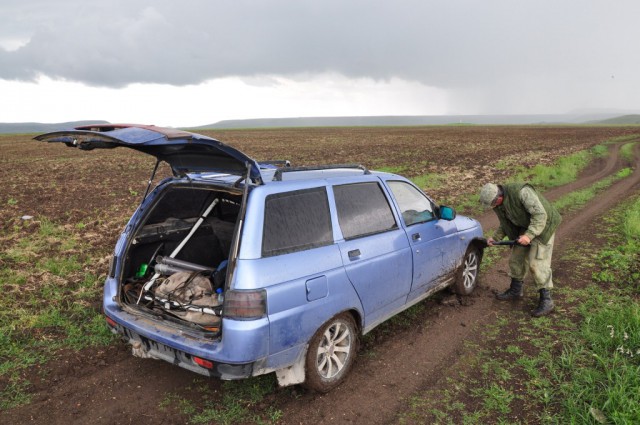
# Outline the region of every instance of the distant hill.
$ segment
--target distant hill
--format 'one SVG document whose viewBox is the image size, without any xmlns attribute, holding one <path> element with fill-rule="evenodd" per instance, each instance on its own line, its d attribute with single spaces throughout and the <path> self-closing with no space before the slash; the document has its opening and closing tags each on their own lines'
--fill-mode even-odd
<svg viewBox="0 0 640 425">
<path fill-rule="evenodd" d="M 613 118 L 618 114 L 605 113 L 595 114 L 549 114 L 527 115 L 451 115 L 429 116 L 365 116 L 343 117 L 312 117 L 245 119 L 241 120 L 224 120 L 212 124 L 190 128 L 194 129 L 220 129 L 253 128 L 294 127 L 337 127 L 346 126 L 350 127 L 365 126 L 405 126 L 470 124 L 485 125 L 569 124 L 577 124 Z"/>
<path fill-rule="evenodd" d="M 37 123 L 33 122 L 25 123 L 0 123 L 0 133 L 8 133 L 12 134 L 21 133 L 42 133 L 63 130 L 90 124 L 108 124 L 108 121 L 100 120 L 94 120 L 90 121 L 86 120 L 84 121 L 77 121 L 61 123 Z"/>
<path fill-rule="evenodd" d="M 593 122 L 597 124 L 616 125 L 627 125 L 640 124 L 640 114 L 633 114 L 629 115 L 625 115 L 607 119 L 597 121 Z"/>
<path fill-rule="evenodd" d="M 558 114 L 518 115 L 457 115 L 411 116 L 371 116 L 267 118 L 232 120 L 225 120 L 206 125 L 194 127 L 181 127 L 190 130 L 209 129 L 285 128 L 294 127 L 357 127 L 398 126 L 451 125 L 537 125 L 579 124 L 626 125 L 640 124 L 640 114 L 633 114 L 621 115 L 617 113 L 580 113 Z M 68 122 L 48 124 L 40 123 L 0 123 L 0 133 L 41 133 L 62 130 L 89 124 L 108 124 L 108 121 L 101 120 Z"/>
</svg>

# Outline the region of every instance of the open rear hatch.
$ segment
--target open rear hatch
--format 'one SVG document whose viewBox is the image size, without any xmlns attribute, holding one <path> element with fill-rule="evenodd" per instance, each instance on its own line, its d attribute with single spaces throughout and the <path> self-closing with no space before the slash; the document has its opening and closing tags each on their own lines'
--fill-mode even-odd
<svg viewBox="0 0 640 425">
<path fill-rule="evenodd" d="M 175 175 L 210 172 L 244 175 L 249 167 L 249 176 L 252 182 L 259 184 L 262 180 L 257 162 L 240 151 L 209 137 L 176 129 L 128 124 L 111 124 L 103 125 L 77 127 L 73 129 L 47 133 L 34 137 L 37 141 L 58 142 L 85 150 L 125 147 L 146 153 L 170 164 Z"/>
<path fill-rule="evenodd" d="M 38 135 L 35 140 L 62 143 L 85 150 L 126 147 L 155 156 L 158 161 L 167 161 L 176 176 L 183 176 L 188 173 L 218 173 L 236 175 L 245 180 L 244 186 L 191 181 L 167 185 L 157 194 L 128 237 L 123 251 L 117 254 L 122 265 L 118 276 L 120 305 L 130 311 L 137 311 L 213 336 L 219 334 L 227 273 L 232 271 L 238 244 L 238 234 L 248 191 L 247 175 L 254 184 L 261 184 L 262 180 L 257 162 L 235 149 L 209 137 L 174 129 L 126 124 L 89 126 Z"/>
</svg>

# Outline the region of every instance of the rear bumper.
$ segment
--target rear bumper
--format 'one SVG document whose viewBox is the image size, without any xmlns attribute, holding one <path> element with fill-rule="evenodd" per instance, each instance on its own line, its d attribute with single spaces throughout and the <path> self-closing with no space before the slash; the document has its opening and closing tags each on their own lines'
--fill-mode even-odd
<svg viewBox="0 0 640 425">
<path fill-rule="evenodd" d="M 113 333 L 120 335 L 127 342 L 132 346 L 132 353 L 135 357 L 163 360 L 172 364 L 202 375 L 227 380 L 243 379 L 252 376 L 256 363 L 260 364 L 264 362 L 254 362 L 238 364 L 223 363 L 209 360 L 210 361 L 204 362 L 212 367 L 199 365 L 196 361 L 196 357 L 186 352 L 177 349 L 143 336 L 117 323 L 107 323 Z"/>
</svg>

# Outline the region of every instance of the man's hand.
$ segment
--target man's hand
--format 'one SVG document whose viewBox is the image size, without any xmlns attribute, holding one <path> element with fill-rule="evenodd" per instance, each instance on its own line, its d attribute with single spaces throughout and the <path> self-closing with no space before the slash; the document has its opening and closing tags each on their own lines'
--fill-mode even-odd
<svg viewBox="0 0 640 425">
<path fill-rule="evenodd" d="M 487 244 L 489 247 L 494 246 L 494 244 L 495 240 L 491 237 L 487 239 Z"/>
<path fill-rule="evenodd" d="M 529 237 L 525 235 L 522 235 L 518 238 L 517 243 L 520 245 L 524 246 L 528 246 L 529 245 L 531 241 Z"/>
</svg>

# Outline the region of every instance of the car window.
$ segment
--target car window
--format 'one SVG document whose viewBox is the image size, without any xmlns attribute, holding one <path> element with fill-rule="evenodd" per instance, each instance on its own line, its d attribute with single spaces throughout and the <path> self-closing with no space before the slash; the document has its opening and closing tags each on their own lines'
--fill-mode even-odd
<svg viewBox="0 0 640 425">
<path fill-rule="evenodd" d="M 372 182 L 333 186 L 340 228 L 345 239 L 351 239 L 370 234 L 378 233 L 397 228 L 395 220 L 389 204 L 379 184 Z"/>
<path fill-rule="evenodd" d="M 401 210 L 401 214 L 406 225 L 409 226 L 413 224 L 429 221 L 435 218 L 433 211 L 432 205 L 427 197 L 412 185 L 402 181 L 389 181 L 388 184 Z"/>
<path fill-rule="evenodd" d="M 333 235 L 327 195 L 324 187 L 270 195 L 265 199 L 265 212 L 262 251 L 263 256 L 268 256 L 299 251 L 326 245 L 333 243 Z"/>
</svg>

